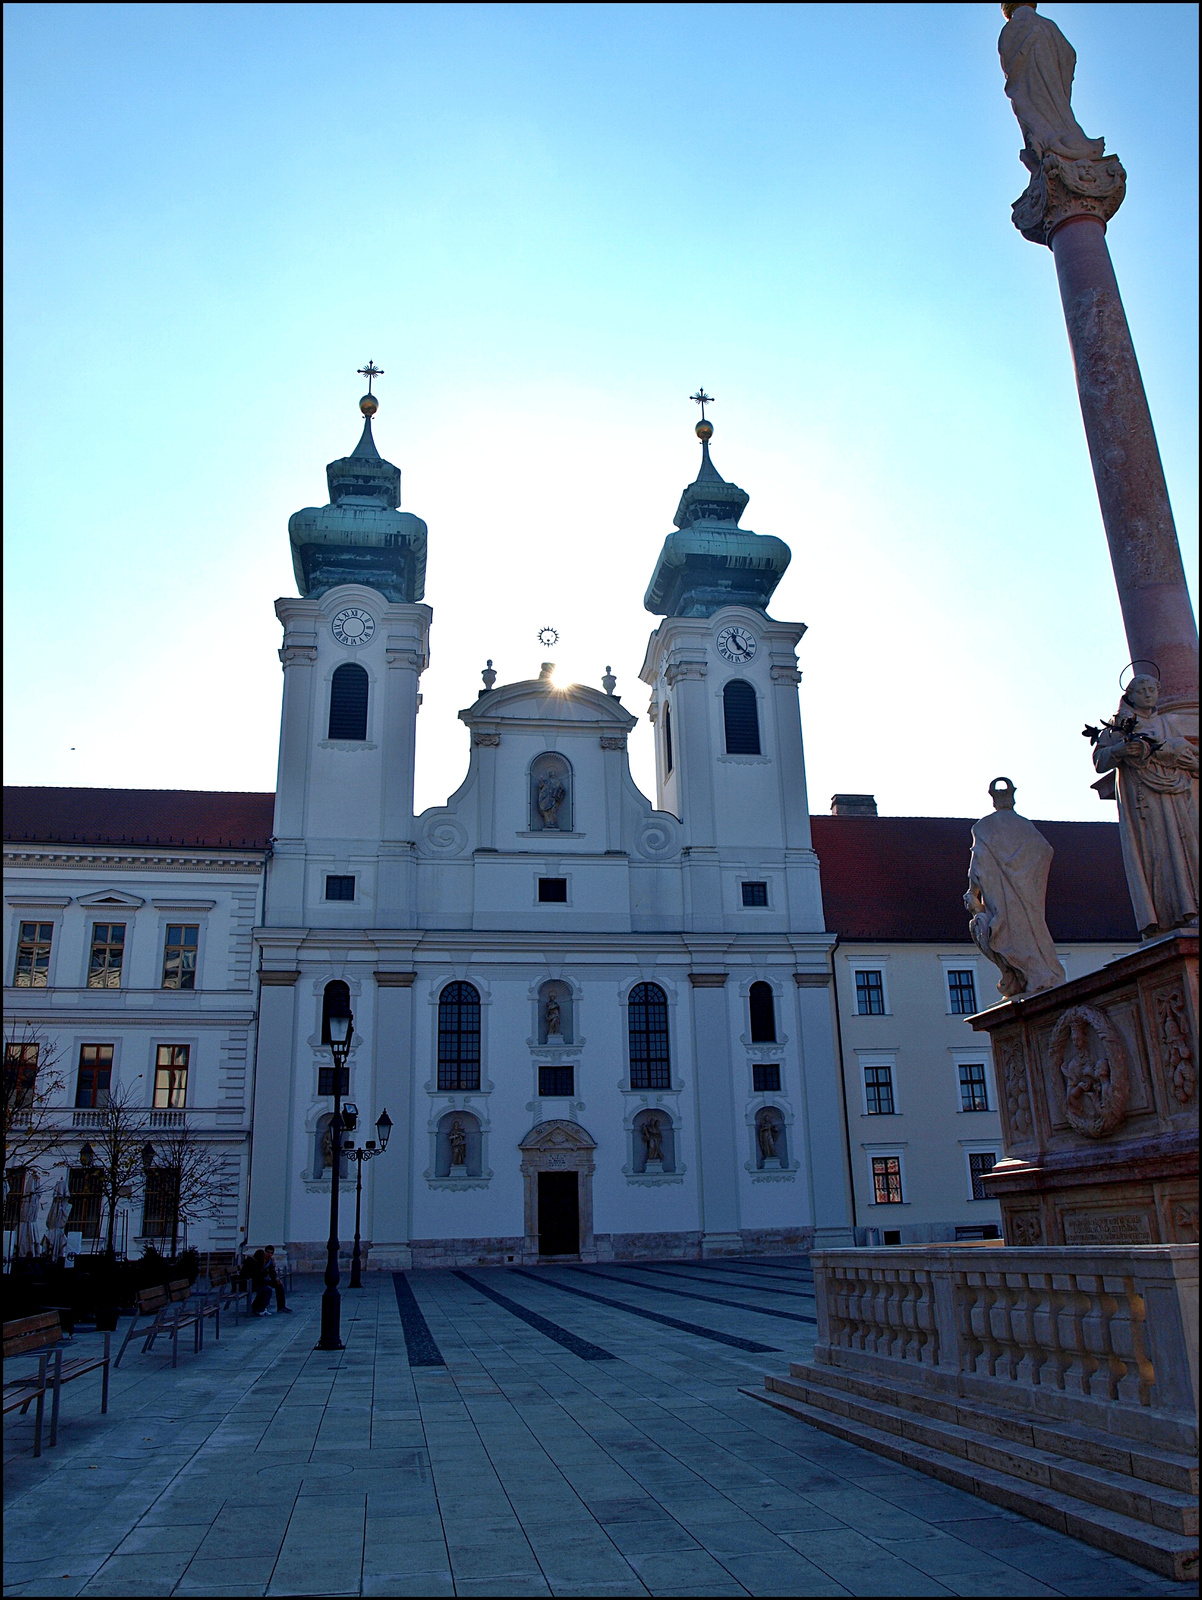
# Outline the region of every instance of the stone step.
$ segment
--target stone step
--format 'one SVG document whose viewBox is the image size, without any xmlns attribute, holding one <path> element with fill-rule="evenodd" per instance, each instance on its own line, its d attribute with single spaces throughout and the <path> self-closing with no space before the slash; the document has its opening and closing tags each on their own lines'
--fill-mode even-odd
<svg viewBox="0 0 1202 1600">
<path fill-rule="evenodd" d="M 983 1434 L 1092 1465 L 1195 1498 L 1199 1491 L 1199 1471 L 1197 1455 L 1169 1450 L 1093 1430 L 1076 1423 L 1027 1415 L 971 1398 L 943 1396 L 922 1386 L 884 1380 L 873 1375 L 822 1364 L 793 1362 L 790 1375 L 797 1381 L 818 1384 L 828 1391 L 837 1389 L 877 1404 L 884 1404 Z"/>
<path fill-rule="evenodd" d="M 1047 1485 L 1032 1483 L 1003 1471 L 808 1402 L 793 1398 L 772 1388 L 745 1388 L 740 1391 L 827 1433 L 1010 1510 L 1181 1582 L 1196 1580 L 1198 1573 L 1198 1540 L 1089 1503 Z M 828 1392 L 826 1399 L 847 1399 Z M 765 1380 L 779 1383 L 793 1380 Z"/>
<path fill-rule="evenodd" d="M 811 1372 L 810 1378 L 768 1376 L 765 1384 L 772 1391 L 961 1458 L 967 1462 L 997 1470 L 1037 1487 L 1048 1487 L 1098 1507 L 1185 1536 L 1198 1536 L 1198 1505 L 1194 1496 L 1146 1482 L 1124 1473 L 1025 1442 L 1017 1442 L 961 1424 L 917 1413 L 890 1400 L 861 1398 L 843 1389 L 830 1389 Z"/>
</svg>

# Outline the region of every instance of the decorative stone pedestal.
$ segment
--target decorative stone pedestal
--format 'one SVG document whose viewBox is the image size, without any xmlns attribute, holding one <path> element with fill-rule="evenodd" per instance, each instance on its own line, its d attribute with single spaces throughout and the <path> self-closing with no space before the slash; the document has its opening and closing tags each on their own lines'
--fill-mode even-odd
<svg viewBox="0 0 1202 1600">
<path fill-rule="evenodd" d="M 1017 997 L 971 1018 L 974 1028 L 991 1034 L 1007 1156 L 983 1180 L 986 1191 L 1001 1202 L 1006 1242 L 1012 1246 L 1189 1244 L 1198 1242 L 1197 933 L 1178 933 L 1152 941 L 1092 974 L 1027 997 Z"/>
</svg>

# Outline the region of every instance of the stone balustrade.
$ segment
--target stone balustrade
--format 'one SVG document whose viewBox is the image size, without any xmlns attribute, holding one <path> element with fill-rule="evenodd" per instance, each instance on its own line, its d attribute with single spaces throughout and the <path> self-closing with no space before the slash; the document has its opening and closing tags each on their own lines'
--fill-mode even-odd
<svg viewBox="0 0 1202 1600">
<path fill-rule="evenodd" d="M 818 1325 L 816 1363 L 921 1380 L 935 1389 L 1097 1425 L 1099 1401 L 1106 1402 L 1107 1429 L 1149 1439 L 1157 1433 L 1157 1418 L 1197 1424 L 1198 1250 L 1196 1246 L 991 1248 L 987 1246 L 929 1247 L 814 1253 Z"/>
</svg>

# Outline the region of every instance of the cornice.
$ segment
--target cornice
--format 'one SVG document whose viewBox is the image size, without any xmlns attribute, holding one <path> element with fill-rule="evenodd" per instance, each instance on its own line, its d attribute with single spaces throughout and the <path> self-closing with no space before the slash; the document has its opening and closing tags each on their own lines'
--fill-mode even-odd
<svg viewBox="0 0 1202 1600">
<path fill-rule="evenodd" d="M 102 846 L 95 849 L 77 846 L 47 846 L 22 849 L 14 845 L 4 849 L 4 867 L 62 871 L 94 870 L 108 872 L 123 871 L 231 873 L 260 876 L 268 853 L 266 850 L 233 854 L 210 852 L 202 854 L 140 854 L 108 852 Z"/>
</svg>

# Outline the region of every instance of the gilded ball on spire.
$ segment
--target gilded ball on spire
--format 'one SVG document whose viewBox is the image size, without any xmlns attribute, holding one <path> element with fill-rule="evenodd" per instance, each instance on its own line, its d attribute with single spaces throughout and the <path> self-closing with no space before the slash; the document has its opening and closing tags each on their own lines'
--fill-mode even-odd
<svg viewBox="0 0 1202 1600">
<path fill-rule="evenodd" d="M 696 435 L 703 443 L 707 443 L 712 438 L 713 432 L 713 424 L 704 419 L 696 425 L 695 430 Z"/>
<path fill-rule="evenodd" d="M 378 410 L 378 401 L 375 396 L 369 393 L 362 397 L 359 403 L 359 409 L 365 418 L 371 418 Z"/>
</svg>

